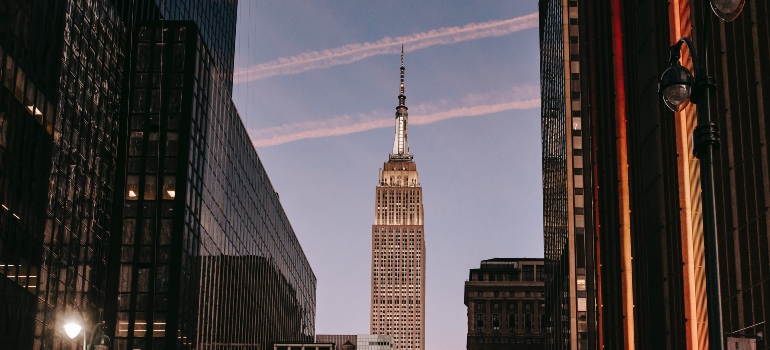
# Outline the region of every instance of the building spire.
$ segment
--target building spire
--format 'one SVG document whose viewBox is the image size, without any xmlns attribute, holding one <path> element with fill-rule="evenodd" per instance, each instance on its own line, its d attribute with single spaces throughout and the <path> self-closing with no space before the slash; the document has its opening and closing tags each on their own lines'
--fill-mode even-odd
<svg viewBox="0 0 770 350">
<path fill-rule="evenodd" d="M 400 85 L 399 104 L 396 108 L 395 129 L 395 136 L 393 150 L 390 156 L 390 161 L 410 161 L 413 157 L 409 154 L 408 139 L 408 109 L 405 104 L 404 73 L 405 73 L 404 60 L 404 47 L 402 43 L 401 57 L 400 80 L 401 80 Z"/>
<path fill-rule="evenodd" d="M 401 73 L 400 77 L 401 79 L 400 86 L 399 105 L 401 106 L 405 105 L 405 99 L 404 78 L 404 74 L 405 70 L 404 63 L 404 47 L 402 42 L 401 59 Z"/>
</svg>

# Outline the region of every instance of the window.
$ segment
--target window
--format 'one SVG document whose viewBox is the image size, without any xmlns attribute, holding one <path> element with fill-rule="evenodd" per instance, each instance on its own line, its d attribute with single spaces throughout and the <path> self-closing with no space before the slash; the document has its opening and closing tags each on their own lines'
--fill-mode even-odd
<svg viewBox="0 0 770 350">
<path fill-rule="evenodd" d="M 494 294 L 494 296 L 495 298 L 499 297 L 499 292 L 495 291 Z"/>
<path fill-rule="evenodd" d="M 126 200 L 137 200 L 139 191 L 138 186 L 139 180 L 138 176 L 126 176 Z"/>
<path fill-rule="evenodd" d="M 524 323 L 525 333 L 531 333 L 532 331 L 532 315 L 530 314 L 526 314 Z"/>
<path fill-rule="evenodd" d="M 155 200 L 157 196 L 157 180 L 156 176 L 145 175 L 144 200 Z"/>
<path fill-rule="evenodd" d="M 534 281 L 534 265 L 524 265 L 522 268 L 523 277 L 523 281 Z"/>
<path fill-rule="evenodd" d="M 515 331 L 518 327 L 518 323 L 517 325 L 518 318 L 516 314 L 514 313 L 508 315 L 508 326 L 510 331 Z"/>
<path fill-rule="evenodd" d="M 492 324 L 493 330 L 498 331 L 500 328 L 500 318 L 499 314 L 493 314 L 492 317 Z"/>
<path fill-rule="evenodd" d="M 477 314 L 476 317 L 476 329 L 479 331 L 483 331 L 484 329 L 484 314 Z"/>
<path fill-rule="evenodd" d="M 129 155 L 135 156 L 137 155 L 141 155 L 142 144 L 143 134 L 142 132 L 132 132 L 130 136 L 129 145 Z"/>
<path fill-rule="evenodd" d="M 178 145 L 178 134 L 175 132 L 168 132 L 166 135 L 166 147 L 165 152 L 166 156 L 175 156 L 177 155 Z"/>
<path fill-rule="evenodd" d="M 176 195 L 175 186 L 175 177 L 173 176 L 164 176 L 163 189 L 163 193 L 162 195 L 164 200 L 172 200 L 174 199 Z"/>
</svg>

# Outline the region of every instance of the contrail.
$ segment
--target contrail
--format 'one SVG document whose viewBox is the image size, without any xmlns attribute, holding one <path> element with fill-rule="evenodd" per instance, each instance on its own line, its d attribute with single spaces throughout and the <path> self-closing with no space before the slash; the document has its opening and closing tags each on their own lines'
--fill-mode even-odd
<svg viewBox="0 0 770 350">
<path fill-rule="evenodd" d="M 367 114 L 337 116 L 329 120 L 296 123 L 262 129 L 251 129 L 250 133 L 255 147 L 264 147 L 278 145 L 304 139 L 343 135 L 381 128 L 394 127 L 393 113 L 380 110 Z M 486 102 L 501 94 L 493 94 L 477 96 L 469 96 L 464 100 L 475 102 L 475 104 L 451 108 L 446 106 L 446 102 L 440 102 L 436 104 L 424 104 L 414 107 L 415 115 L 409 117 L 409 123 L 413 125 L 423 125 L 454 118 L 480 116 L 504 111 L 536 108 L 540 108 L 540 98 L 535 96 L 531 93 L 519 100 L 503 102 Z M 527 91 L 529 88 L 515 88 L 516 91 Z M 424 111 L 422 115 L 419 111 Z"/>
<path fill-rule="evenodd" d="M 447 27 L 395 38 L 386 37 L 374 42 L 351 44 L 331 49 L 320 51 L 311 51 L 288 57 L 281 58 L 247 68 L 237 69 L 234 74 L 234 83 L 241 83 L 281 75 L 297 74 L 302 72 L 355 62 L 376 55 L 400 53 L 400 44 L 404 43 L 406 52 L 414 51 L 436 45 L 442 45 L 451 44 L 488 37 L 501 36 L 538 26 L 538 15 L 536 11 L 535 13 L 506 20 L 500 20 L 469 24 L 462 27 Z"/>
</svg>

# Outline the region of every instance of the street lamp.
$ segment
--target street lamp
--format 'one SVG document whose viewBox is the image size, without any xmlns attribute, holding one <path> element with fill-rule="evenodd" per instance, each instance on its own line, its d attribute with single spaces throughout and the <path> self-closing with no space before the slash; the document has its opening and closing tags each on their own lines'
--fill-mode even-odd
<svg viewBox="0 0 770 350">
<path fill-rule="evenodd" d="M 727 22 L 733 21 L 735 19 L 739 16 L 745 4 L 745 0 L 710 0 L 710 4 L 713 11 L 718 17 Z"/>
<path fill-rule="evenodd" d="M 659 86 L 659 92 L 666 105 L 675 112 L 682 110 L 690 99 L 696 105 L 697 125 L 693 133 L 693 152 L 700 162 L 705 260 L 709 340 L 710 350 L 723 350 L 724 344 L 719 267 L 719 259 L 717 247 L 716 214 L 714 192 L 714 173 L 713 160 L 714 154 L 719 145 L 719 132 L 715 123 L 711 121 L 710 104 L 711 96 L 716 86 L 715 80 L 707 75 L 706 43 L 708 43 L 709 20 L 705 17 L 702 37 L 704 45 L 701 57 L 704 61 L 699 61 L 693 44 L 686 36 L 670 47 L 670 67 L 662 74 Z M 681 48 L 684 43 L 688 46 L 695 68 L 695 79 L 679 62 Z"/>
<path fill-rule="evenodd" d="M 90 344 L 93 350 L 109 350 L 110 346 L 110 339 L 104 332 L 104 322 L 99 322 L 93 327 L 92 331 Z M 84 327 L 83 318 L 77 313 L 72 313 L 65 317 L 63 328 L 70 339 L 76 338 Z M 88 350 L 86 340 L 87 338 L 85 330 L 83 333 L 83 350 Z M 96 337 L 97 333 L 101 334 L 97 337 Z"/>
</svg>

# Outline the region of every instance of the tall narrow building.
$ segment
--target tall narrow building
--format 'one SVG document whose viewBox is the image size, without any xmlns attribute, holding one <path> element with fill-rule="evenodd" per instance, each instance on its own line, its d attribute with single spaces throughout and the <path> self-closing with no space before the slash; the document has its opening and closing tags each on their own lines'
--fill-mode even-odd
<svg viewBox="0 0 770 350">
<path fill-rule="evenodd" d="M 379 182 L 376 188 L 375 221 L 372 230 L 372 292 L 370 334 L 392 335 L 394 349 L 425 349 L 425 245 L 423 219 L 422 190 L 413 157 L 409 152 L 408 141 L 408 109 L 405 104 L 403 51 L 402 47 L 399 104 L 396 109 L 394 146 L 388 160 L 379 171 Z"/>
</svg>

